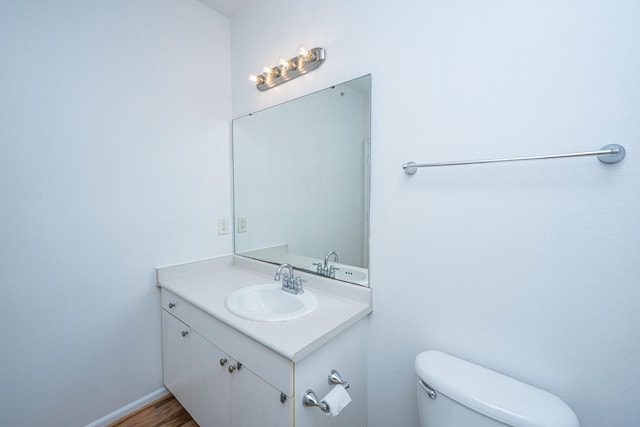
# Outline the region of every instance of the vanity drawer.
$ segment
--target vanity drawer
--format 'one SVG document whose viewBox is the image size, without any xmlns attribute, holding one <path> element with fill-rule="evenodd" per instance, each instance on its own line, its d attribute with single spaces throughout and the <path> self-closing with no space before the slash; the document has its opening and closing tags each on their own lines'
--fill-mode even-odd
<svg viewBox="0 0 640 427">
<path fill-rule="evenodd" d="M 207 340 L 244 365 L 255 374 L 289 397 L 293 396 L 293 363 L 289 360 L 270 349 L 234 329 L 206 313 L 194 307 L 191 314 L 191 327 Z"/>
<path fill-rule="evenodd" d="M 163 288 L 161 290 L 161 305 L 164 310 L 170 313 L 180 320 L 190 326 L 190 320 L 191 304 L 174 294 L 167 290 Z"/>
</svg>

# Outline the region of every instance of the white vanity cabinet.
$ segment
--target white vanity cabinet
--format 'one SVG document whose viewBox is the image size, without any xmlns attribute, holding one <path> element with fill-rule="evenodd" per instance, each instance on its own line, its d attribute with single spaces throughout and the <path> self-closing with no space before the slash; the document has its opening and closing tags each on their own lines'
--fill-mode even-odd
<svg viewBox="0 0 640 427">
<path fill-rule="evenodd" d="M 214 420 L 221 426 L 231 426 L 230 400 L 231 374 L 227 369 L 231 366 L 236 366 L 237 362 L 221 350 L 207 341 L 195 332 L 191 339 L 191 383 L 192 401 L 191 408 L 187 409 L 195 420 L 202 426 L 212 425 L 212 422 L 206 420 Z"/>
<path fill-rule="evenodd" d="M 366 317 L 372 310 L 370 289 L 338 283 L 328 279 L 309 277 L 308 290 L 318 298 L 318 307 L 312 313 L 295 320 L 279 322 L 252 321 L 235 316 L 225 308 L 224 301 L 235 290 L 272 280 L 271 266 L 235 257 L 224 257 L 158 269 L 158 284 L 161 289 L 164 383 L 201 427 L 366 427 Z M 320 401 L 335 387 L 327 379 L 333 368 L 350 384 L 348 392 L 353 401 L 335 417 L 327 416 L 320 408 L 304 406 L 303 398 L 307 390 L 313 390 Z"/>
<path fill-rule="evenodd" d="M 191 352 L 191 339 L 189 327 L 179 320 L 163 310 L 162 315 L 163 357 L 163 366 L 164 382 L 166 386 L 186 409 L 190 412 L 192 391 L 191 388 L 191 368 L 189 363 Z"/>
<path fill-rule="evenodd" d="M 197 328 L 192 327 L 170 313 L 169 304 L 163 304 L 162 316 L 163 338 L 163 368 L 165 385 L 192 416 L 201 427 L 244 427 L 249 426 L 282 427 L 291 425 L 291 399 L 289 395 L 277 389 L 251 370 L 250 366 L 244 364 L 216 346 L 200 334 Z M 175 311 L 187 318 L 195 318 L 204 334 L 214 333 L 218 322 L 195 307 L 168 291 L 162 289 L 162 300 L 187 308 L 183 311 Z M 248 356 L 251 361 L 255 356 Z M 258 355 L 261 349 L 256 348 Z"/>
<path fill-rule="evenodd" d="M 222 427 L 231 426 L 235 427 L 252 426 L 289 426 L 290 410 L 289 398 L 281 400 L 281 393 L 252 372 L 246 367 L 196 333 L 191 338 L 192 394 L 191 414 L 201 427 Z"/>
<path fill-rule="evenodd" d="M 231 394 L 231 423 L 234 427 L 249 426 L 282 427 L 293 425 L 291 421 L 291 398 L 273 387 L 249 370 L 243 367 L 235 376 L 232 381 Z M 219 425 L 214 421 L 215 426 Z"/>
</svg>

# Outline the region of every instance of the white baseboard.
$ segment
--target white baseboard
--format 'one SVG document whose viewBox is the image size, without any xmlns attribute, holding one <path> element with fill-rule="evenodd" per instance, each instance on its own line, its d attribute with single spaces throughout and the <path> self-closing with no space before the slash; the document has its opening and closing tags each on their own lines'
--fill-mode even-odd
<svg viewBox="0 0 640 427">
<path fill-rule="evenodd" d="M 128 404 L 105 416 L 87 425 L 86 427 L 104 427 L 122 418 L 169 393 L 169 391 L 164 387 L 163 387 L 135 401 Z"/>
</svg>

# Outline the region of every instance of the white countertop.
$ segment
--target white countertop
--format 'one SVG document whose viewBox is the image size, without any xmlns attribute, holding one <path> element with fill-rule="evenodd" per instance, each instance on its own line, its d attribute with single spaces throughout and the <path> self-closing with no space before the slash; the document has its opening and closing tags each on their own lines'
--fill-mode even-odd
<svg viewBox="0 0 640 427">
<path fill-rule="evenodd" d="M 236 316 L 226 308 L 225 301 L 228 295 L 237 290 L 246 286 L 274 282 L 275 265 L 237 256 L 225 256 L 191 263 L 157 269 L 157 284 L 180 297 L 222 322 L 292 361 L 297 362 L 335 336 L 372 312 L 372 289 L 325 278 L 296 270 L 296 274 L 307 280 L 304 287 L 312 292 L 318 298 L 318 306 L 312 313 L 297 319 L 275 322 L 253 321 Z"/>
</svg>

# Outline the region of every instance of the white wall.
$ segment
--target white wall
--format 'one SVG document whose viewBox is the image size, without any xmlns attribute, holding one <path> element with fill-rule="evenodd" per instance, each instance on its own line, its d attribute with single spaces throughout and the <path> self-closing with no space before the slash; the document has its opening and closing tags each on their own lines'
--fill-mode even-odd
<svg viewBox="0 0 640 427">
<path fill-rule="evenodd" d="M 88 423 L 162 387 L 159 293 L 155 285 L 155 266 L 232 253 L 231 235 L 217 236 L 216 218 L 230 216 L 230 123 L 229 20 L 194 0 L 87 1 L 73 0 L 0 2 L 0 272 L 2 309 L 0 313 L 0 410 L 3 426 L 76 426 Z"/>
<path fill-rule="evenodd" d="M 419 351 L 436 348 L 471 360 L 556 393 L 575 410 L 584 427 L 640 425 L 640 412 L 635 391 L 640 377 L 639 303 L 640 207 L 640 82 L 640 4 L 636 1 L 434 1 L 397 3 L 329 0 L 321 3 L 275 0 L 246 8 L 232 19 L 232 77 L 234 118 L 370 72 L 373 76 L 371 284 L 375 291 L 375 309 L 370 322 L 369 365 L 369 426 L 417 426 L 413 361 Z M 612 142 L 624 144 L 629 154 L 624 162 L 609 167 L 589 158 L 423 170 L 411 178 L 399 166 L 408 160 L 431 161 L 498 157 L 594 150 Z M 327 62 L 315 72 L 265 93 L 258 92 L 245 78 L 284 54 L 292 54 L 299 43 L 327 48 Z"/>
</svg>

